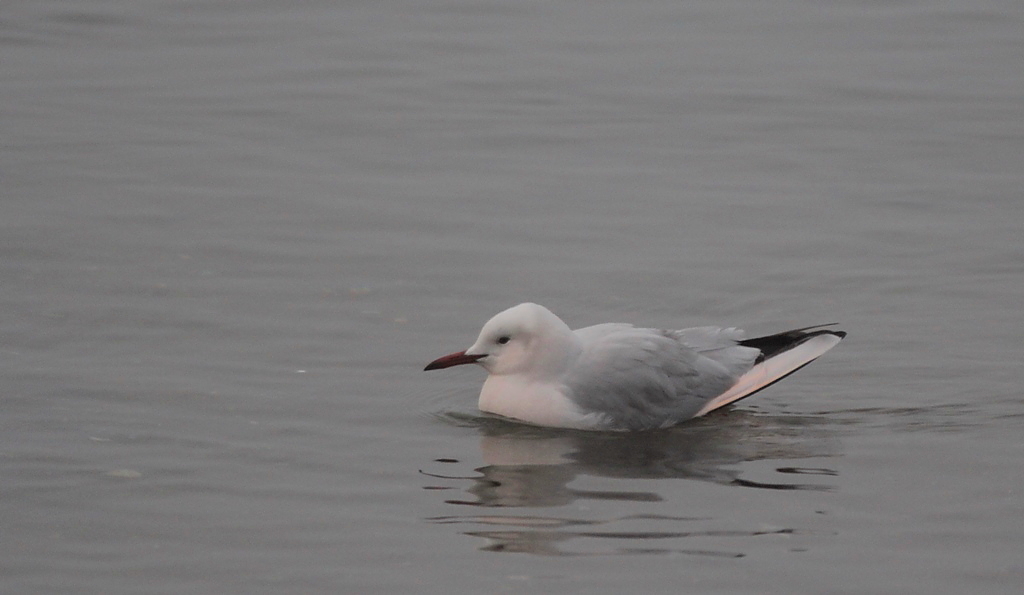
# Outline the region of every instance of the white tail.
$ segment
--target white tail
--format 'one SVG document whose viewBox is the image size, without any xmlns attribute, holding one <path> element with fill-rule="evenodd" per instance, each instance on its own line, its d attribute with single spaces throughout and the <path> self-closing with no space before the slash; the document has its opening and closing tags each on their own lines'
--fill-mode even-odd
<svg viewBox="0 0 1024 595">
<path fill-rule="evenodd" d="M 703 408 L 698 411 L 695 417 L 701 416 L 752 394 L 793 373 L 822 355 L 841 341 L 842 336 L 837 334 L 824 333 L 813 337 L 788 350 L 767 359 L 756 365 L 739 379 L 730 389 L 707 402 Z"/>
</svg>

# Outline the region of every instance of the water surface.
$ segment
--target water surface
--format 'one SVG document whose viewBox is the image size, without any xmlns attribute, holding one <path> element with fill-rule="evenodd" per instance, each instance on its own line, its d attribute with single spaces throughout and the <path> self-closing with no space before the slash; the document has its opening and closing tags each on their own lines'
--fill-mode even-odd
<svg viewBox="0 0 1024 595">
<path fill-rule="evenodd" d="M 409 2 L 405 3 L 139 2 L 8 2 L 0 19 L 0 265 L 3 495 L 2 590 L 21 593 L 450 593 L 455 592 L 1016 593 L 1024 577 L 1020 545 L 1024 535 L 1020 296 L 1023 289 L 1024 7 L 1011 1 L 928 3 L 728 2 Z M 653 435 L 629 436 L 537 430 L 484 418 L 474 411 L 479 369 L 423 374 L 424 363 L 471 343 L 482 322 L 500 310 L 526 299 L 545 304 L 574 326 L 613 321 L 674 328 L 707 324 L 740 325 L 754 334 L 838 320 L 851 335 L 825 358 L 731 411 Z"/>
</svg>

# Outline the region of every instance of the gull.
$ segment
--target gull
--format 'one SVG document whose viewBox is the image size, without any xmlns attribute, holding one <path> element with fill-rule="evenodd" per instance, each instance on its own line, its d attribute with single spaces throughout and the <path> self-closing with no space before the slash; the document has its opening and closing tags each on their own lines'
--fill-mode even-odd
<svg viewBox="0 0 1024 595">
<path fill-rule="evenodd" d="M 813 326 L 747 340 L 740 329 L 707 326 L 678 330 L 640 328 L 621 323 L 605 323 L 574 330 L 548 309 L 535 303 L 523 303 L 497 314 L 484 325 L 475 343 L 468 349 L 438 358 L 425 367 L 426 371 L 473 363 L 489 372 L 479 397 L 479 410 L 534 425 L 585 430 L 639 431 L 669 427 L 737 402 L 765 388 L 810 363 L 840 342 L 847 333 Z"/>
</svg>

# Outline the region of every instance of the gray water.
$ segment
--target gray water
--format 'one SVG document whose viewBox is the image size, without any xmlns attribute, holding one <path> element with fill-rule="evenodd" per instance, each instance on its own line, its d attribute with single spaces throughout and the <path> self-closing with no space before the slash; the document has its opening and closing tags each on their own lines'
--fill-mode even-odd
<svg viewBox="0 0 1024 595">
<path fill-rule="evenodd" d="M 1024 348 L 1024 5 L 1016 0 L 925 2 L 724 1 L 668 2 L 331 1 L 7 1 L 0 10 L 0 478 L 0 591 L 7 593 L 922 593 L 1018 593 L 1024 578 L 1024 402 L 1019 380 Z M 541 430 L 479 417 L 474 405 L 483 372 L 471 367 L 423 374 L 427 361 L 467 346 L 490 315 L 527 299 L 545 304 L 575 327 L 613 320 L 651 326 L 740 325 L 753 334 L 834 321 L 851 334 L 839 347 L 803 371 L 729 411 L 663 432 L 634 437 Z"/>
</svg>

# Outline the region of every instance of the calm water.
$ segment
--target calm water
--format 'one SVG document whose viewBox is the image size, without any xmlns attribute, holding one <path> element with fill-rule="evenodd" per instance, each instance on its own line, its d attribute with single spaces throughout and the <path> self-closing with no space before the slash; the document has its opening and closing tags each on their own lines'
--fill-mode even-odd
<svg viewBox="0 0 1024 595">
<path fill-rule="evenodd" d="M 7 2 L 0 11 L 0 374 L 2 382 L 0 591 L 7 593 L 928 593 L 1018 593 L 1024 578 L 1024 400 L 1019 381 L 1024 329 L 1024 5 L 1017 1 L 859 2 L 720 0 L 688 2 L 287 2 L 282 1 Z M 612 320 L 653 326 L 740 325 L 755 333 L 838 320 L 851 336 L 821 361 L 732 411 L 653 435 L 627 436 L 546 431 L 479 418 L 474 407 L 482 371 L 420 372 L 426 361 L 469 345 L 488 316 L 525 299 L 546 304 L 575 327 Z"/>
</svg>

